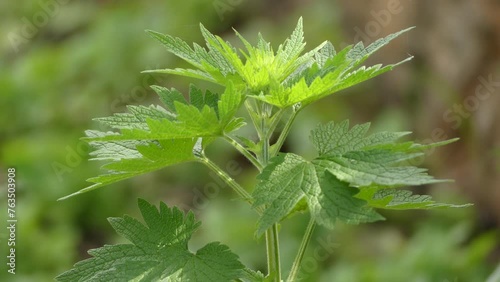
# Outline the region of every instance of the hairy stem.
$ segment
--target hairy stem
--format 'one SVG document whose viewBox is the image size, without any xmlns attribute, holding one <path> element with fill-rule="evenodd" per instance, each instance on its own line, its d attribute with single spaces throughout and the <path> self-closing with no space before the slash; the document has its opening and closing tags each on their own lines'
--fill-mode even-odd
<svg viewBox="0 0 500 282">
<path fill-rule="evenodd" d="M 266 240 L 266 246 L 268 262 L 268 266 L 269 276 L 271 277 L 271 281 L 281 282 L 281 264 L 279 250 L 279 246 L 278 225 L 274 223 L 271 228 L 267 230 L 265 234 Z"/>
<path fill-rule="evenodd" d="M 228 135 L 224 135 L 224 139 L 232 145 L 244 156 L 260 171 L 262 171 L 263 167 L 262 166 L 251 152 L 250 152 L 239 143 Z"/>
<path fill-rule="evenodd" d="M 198 160 L 206 165 L 213 171 L 229 186 L 242 198 L 251 205 L 253 205 L 253 198 L 250 193 L 249 193 L 242 187 L 222 169 L 209 159 L 202 153 Z M 264 211 L 262 207 L 254 208 L 260 216 Z"/>
<path fill-rule="evenodd" d="M 257 103 L 254 100 L 253 102 L 253 106 L 250 99 L 246 99 L 244 104 L 251 119 L 255 129 L 256 130 L 259 137 L 261 137 L 263 134 L 262 130 L 260 126 L 259 120 L 259 113 L 255 111 L 257 110 L 258 112 L 258 107 L 254 105 Z"/>
<path fill-rule="evenodd" d="M 269 275 L 272 281 L 277 282 L 281 282 L 281 266 L 279 250 L 278 224 L 273 224 L 271 228 L 267 230 L 265 235 L 266 241 L 267 258 Z M 266 108 L 270 105 L 262 104 L 262 111 L 263 115 L 261 116 L 260 125 L 262 133 L 261 140 L 261 156 L 260 160 L 263 167 L 267 166 L 269 160 L 271 156 L 269 140 L 277 123 L 273 121 L 270 125 L 268 122 L 270 117 L 271 108 Z"/>
<path fill-rule="evenodd" d="M 287 282 L 295 282 L 297 278 L 302 260 L 303 260 L 304 255 L 313 233 L 315 226 L 315 222 L 313 217 L 311 215 L 311 218 L 309 222 L 300 245 L 298 252 L 292 266 L 290 273 L 288 277 Z"/>
<path fill-rule="evenodd" d="M 274 146 L 272 153 L 272 156 L 275 156 L 281 149 L 289 133 L 294 122 L 296 117 L 300 111 L 301 110 L 300 106 L 296 106 L 298 107 L 294 107 L 292 114 L 287 121 L 285 125 L 285 126 L 280 134 L 278 139 Z"/>
<path fill-rule="evenodd" d="M 271 132 L 271 133 L 270 137 L 275 130 L 277 126 L 281 120 L 285 111 L 284 109 L 279 109 L 278 112 L 273 115 L 271 124 L 270 124 L 269 128 L 269 132 Z"/>
<path fill-rule="evenodd" d="M 205 156 L 203 155 L 198 160 L 206 165 L 213 171 L 229 186 L 242 198 L 251 205 L 253 204 L 253 199 L 251 195 L 232 178 L 224 171 L 213 162 Z"/>
</svg>

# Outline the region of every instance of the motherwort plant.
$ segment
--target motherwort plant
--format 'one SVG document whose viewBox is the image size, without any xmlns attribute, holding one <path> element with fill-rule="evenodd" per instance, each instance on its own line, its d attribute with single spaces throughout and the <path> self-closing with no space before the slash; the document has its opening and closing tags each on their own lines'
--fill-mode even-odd
<svg viewBox="0 0 500 282">
<path fill-rule="evenodd" d="M 184 162 L 200 162 L 215 172 L 245 202 L 259 215 L 255 236 L 265 236 L 268 268 L 266 275 L 245 267 L 228 247 L 218 242 L 210 243 L 194 252 L 188 249 L 188 241 L 200 224 L 191 212 L 186 214 L 161 202 L 159 208 L 141 199 L 138 204 L 145 224 L 128 216 L 108 219 L 117 233 L 129 240 L 130 244 L 109 245 L 89 251 L 91 258 L 79 262 L 70 270 L 56 277 L 60 281 L 218 281 L 282 281 L 279 247 L 279 224 L 294 212 L 308 213 L 311 218 L 286 281 L 296 281 L 303 256 L 316 224 L 331 229 L 340 221 L 352 224 L 371 222 L 384 219 L 376 209 L 429 209 L 466 206 L 436 203 L 428 195 L 415 195 L 401 187 L 442 182 L 426 173 L 425 169 L 412 166 L 408 161 L 422 155 L 425 150 L 455 141 L 451 140 L 423 145 L 408 141 L 399 141 L 410 132 L 385 132 L 369 133 L 369 123 L 351 126 L 347 120 L 322 124 L 310 131 L 310 142 L 317 152 L 315 159 L 307 159 L 291 152 L 280 152 L 298 114 L 309 105 L 327 96 L 382 74 L 411 59 L 406 59 L 396 64 L 367 66 L 362 65 L 372 54 L 409 29 L 392 34 L 365 47 L 362 42 L 337 52 L 328 40 L 306 53 L 301 18 L 291 36 L 275 50 L 259 33 L 256 46 L 252 45 L 237 32 L 245 49 L 239 50 L 201 25 L 201 32 L 206 42 L 206 48 L 197 44 L 189 45 L 181 39 L 151 31 L 146 31 L 170 52 L 188 62 L 193 67 L 145 71 L 185 76 L 221 85 L 223 92 L 203 91 L 195 85 L 190 85 L 188 99 L 176 89 L 152 86 L 164 105 L 129 106 L 127 112 L 96 120 L 116 130 L 105 132 L 88 130 L 85 139 L 93 146 L 92 159 L 106 161 L 104 174 L 89 179 L 92 185 L 62 199 L 96 189 L 109 184 Z M 260 172 L 253 187 L 242 187 L 205 154 L 205 149 L 217 138 L 223 139 L 241 153 Z M 239 135 L 237 131 L 248 123 L 255 128 L 257 138 Z M 248 111 L 247 120 L 237 114 L 241 107 Z M 285 123 L 281 130 L 277 130 L 279 123 Z"/>
</svg>

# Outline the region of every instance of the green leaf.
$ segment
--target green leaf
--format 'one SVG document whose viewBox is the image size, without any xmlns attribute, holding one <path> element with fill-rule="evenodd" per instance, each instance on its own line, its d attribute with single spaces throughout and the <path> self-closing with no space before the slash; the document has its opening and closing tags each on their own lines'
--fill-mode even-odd
<svg viewBox="0 0 500 282">
<path fill-rule="evenodd" d="M 325 43 L 301 56 L 305 46 L 302 19 L 300 18 L 291 36 L 280 46 L 275 54 L 269 42 L 265 41 L 260 33 L 258 37 L 258 42 L 256 46 L 252 46 L 245 38 L 235 31 L 245 47 L 246 51 L 241 50 L 238 52 L 230 43 L 211 33 L 201 24 L 200 29 L 205 41 L 207 49 L 195 44 L 191 47 L 181 39 L 151 31 L 147 31 L 151 36 L 161 42 L 170 52 L 192 64 L 197 69 L 168 69 L 150 70 L 144 72 L 151 72 L 173 74 L 196 78 L 213 82 L 226 86 L 230 83 L 239 86 L 247 87 L 249 93 L 259 93 L 267 89 L 272 80 L 276 80 L 280 83 L 300 67 L 310 61 L 315 56 Z"/>
<path fill-rule="evenodd" d="M 234 117 L 243 102 L 243 96 L 230 82 L 224 93 L 219 96 L 209 91 L 203 92 L 194 85 L 190 85 L 189 103 L 179 91 L 158 86 L 152 86 L 168 109 L 157 106 L 128 106 L 130 113 L 118 113 L 111 117 L 96 119 L 100 122 L 113 128 L 120 129 L 121 133 L 111 132 L 87 131 L 86 141 L 97 150 L 91 153 L 95 160 L 106 160 L 111 162 L 103 166 L 107 173 L 87 180 L 93 184 L 59 200 L 64 199 L 142 174 L 154 171 L 173 164 L 198 160 L 195 145 L 198 141 L 203 149 L 217 137 L 236 130 L 245 124 L 244 119 Z"/>
<path fill-rule="evenodd" d="M 289 39 L 287 39 L 283 45 L 279 47 L 276 60 L 281 64 L 286 64 L 295 61 L 303 51 L 306 44 L 304 42 L 303 22 L 302 17 L 300 17 L 296 27 Z"/>
<path fill-rule="evenodd" d="M 320 155 L 312 161 L 308 161 L 294 154 L 281 154 L 271 160 L 258 177 L 259 181 L 254 191 L 254 206 L 264 206 L 265 210 L 258 222 L 257 236 L 259 236 L 274 224 L 282 220 L 297 209 L 298 205 L 305 199 L 311 215 L 317 223 L 332 229 L 337 220 L 355 224 L 363 222 L 370 222 L 383 219 L 373 208 L 389 208 L 396 209 L 454 207 L 454 205 L 439 204 L 432 202 L 428 196 L 413 196 L 393 189 L 407 185 L 418 185 L 442 182 L 425 173 L 424 169 L 401 164 L 406 161 L 421 155 L 421 149 L 447 144 L 447 141 L 426 145 L 422 145 L 411 142 L 396 142 L 409 132 L 383 132 L 367 135 L 369 124 L 361 124 L 350 128 L 348 121 L 337 123 L 332 122 L 322 125 L 311 131 L 311 141 Z M 381 191 L 375 191 L 372 187 L 376 187 Z"/>
<path fill-rule="evenodd" d="M 154 85 L 150 87 L 158 94 L 158 95 L 160 99 L 170 112 L 177 114 L 177 111 L 175 106 L 175 102 L 180 102 L 186 104 L 187 104 L 187 102 L 182 93 L 177 90 L 173 88 L 169 89 L 162 87 Z"/>
<path fill-rule="evenodd" d="M 217 68 L 223 72 L 221 73 L 228 73 L 241 72 L 243 64 L 234 47 L 230 45 L 230 43 L 226 42 L 221 38 L 212 34 L 200 23 L 200 29 L 203 36 L 207 44 L 208 49 L 211 51 L 213 66 Z"/>
<path fill-rule="evenodd" d="M 473 204 L 464 204 L 460 205 L 441 203 L 437 203 L 428 195 L 413 195 L 411 191 L 405 190 L 386 189 L 385 187 L 372 186 L 361 189 L 359 193 L 355 197 L 365 200 L 370 206 L 375 208 L 399 210 L 418 209 L 429 209 L 452 208 L 459 208 L 471 206 Z"/>
<path fill-rule="evenodd" d="M 75 264 L 74 268 L 56 277 L 56 281 L 94 281 L 98 282 L 119 281 L 164 281 L 168 279 L 175 281 L 191 281 L 196 282 L 215 281 L 232 281 L 243 276 L 244 267 L 239 261 L 238 256 L 231 252 L 228 247 L 217 242 L 209 243 L 195 253 L 189 252 L 188 243 L 194 231 L 199 227 L 200 223 L 195 220 L 192 212 L 185 214 L 175 207 L 171 209 L 161 202 L 159 209 L 139 198 L 139 206 L 146 225 L 127 215 L 122 218 L 110 218 L 109 222 L 118 234 L 129 240 L 131 244 L 108 245 L 88 252 L 92 257 Z"/>
<path fill-rule="evenodd" d="M 114 125 L 113 127 L 121 129 L 121 134 L 112 134 L 104 136 L 85 138 L 89 141 L 145 140 L 159 140 L 184 139 L 204 137 L 205 138 L 221 136 L 224 132 L 228 132 L 227 128 L 243 101 L 243 96 L 239 90 L 234 87 L 232 83 L 229 83 L 224 93 L 218 99 L 217 95 L 208 91 L 204 94 L 192 84 L 190 88 L 190 105 L 176 89 L 168 89 L 157 86 L 153 88 L 158 94 L 170 111 L 168 111 L 158 106 L 147 108 L 150 112 L 142 113 L 145 111 L 134 111 L 134 115 L 130 114 L 115 114 L 112 118 L 98 119 L 108 125 Z M 234 130 L 238 128 L 233 121 L 229 129 Z M 124 115 L 134 117 L 134 120 L 131 118 L 124 120 Z M 240 119 L 236 119 L 236 124 L 242 124 Z M 139 107 L 132 107 L 132 109 L 143 109 Z M 127 121 L 132 124 L 127 126 Z"/>
<path fill-rule="evenodd" d="M 247 268 L 244 270 L 243 281 L 254 282 L 271 282 L 268 278 L 264 276 L 264 274 L 259 271 L 254 271 L 250 269 Z"/>
<path fill-rule="evenodd" d="M 287 108 L 299 103 L 305 106 L 324 97 L 382 74 L 411 59 L 410 57 L 395 64 L 386 65 L 362 66 L 365 61 L 373 54 L 396 38 L 413 28 L 406 29 L 377 40 L 366 47 L 362 42 L 345 48 L 337 53 L 331 43 L 326 41 L 307 53 L 301 55 L 305 47 L 302 17 L 289 38 L 274 51 L 270 44 L 259 33 L 257 45 L 253 46 L 242 35 L 235 31 L 242 42 L 246 50 L 237 51 L 230 43 L 211 33 L 202 25 L 200 25 L 201 33 L 205 39 L 208 50 L 196 44 L 192 48 L 183 41 L 177 38 L 149 31 L 151 35 L 165 45 L 169 51 L 192 64 L 197 69 L 170 69 L 151 71 L 156 72 L 182 75 L 210 81 L 225 85 L 232 83 L 238 86 L 246 87 L 249 95 L 280 108 Z"/>
<path fill-rule="evenodd" d="M 195 139 L 176 139 L 174 140 L 164 140 L 149 142 L 120 141 L 92 142 L 90 144 L 99 149 L 90 154 L 95 154 L 99 160 L 104 159 L 113 161 L 101 167 L 109 172 L 89 179 L 87 181 L 93 184 L 70 195 L 58 199 L 63 200 L 113 183 L 147 173 L 155 171 L 170 165 L 197 160 L 194 152 L 196 143 L 199 141 Z M 123 149 L 123 143 L 135 145 L 135 150 L 131 147 Z"/>
<path fill-rule="evenodd" d="M 340 181 L 333 175 L 326 171 L 321 162 L 309 162 L 297 155 L 289 153 L 279 155 L 271 160 L 269 164 L 258 177 L 259 181 L 253 194 L 255 200 L 254 207 L 265 206 L 265 210 L 258 222 L 257 236 L 262 235 L 270 226 L 286 217 L 304 197 L 312 214 L 318 224 L 332 228 L 338 219 L 350 223 L 371 222 L 383 218 L 368 207 L 364 201 L 353 197 L 358 192 L 356 188 L 349 187 L 347 183 Z"/>
<path fill-rule="evenodd" d="M 333 230 L 337 219 L 350 224 L 357 224 L 367 222 L 372 222 L 385 219 L 366 204 L 368 203 L 353 196 L 358 193 L 358 189 L 349 186 L 349 184 L 340 180 L 328 171 L 323 169 L 321 162 L 313 162 L 315 166 L 318 183 L 314 192 L 315 197 L 308 197 L 308 203 L 312 215 L 315 219 L 317 223 Z"/>
<path fill-rule="evenodd" d="M 312 190 L 314 174 L 314 168 L 301 157 L 294 154 L 280 154 L 276 157 L 271 159 L 269 164 L 258 177 L 259 182 L 256 187 L 253 196 L 255 201 L 253 205 L 255 207 L 265 205 L 266 209 L 259 220 L 257 234 L 259 236 L 275 223 L 278 222 L 288 214 L 302 198 Z"/>
<path fill-rule="evenodd" d="M 161 69 L 144 71 L 144 73 L 162 73 L 173 74 L 196 78 L 218 83 L 223 85 L 230 81 L 237 82 L 238 79 L 232 76 L 235 71 L 234 62 L 228 61 L 229 53 L 225 53 L 233 48 L 226 43 L 221 44 L 218 38 L 209 32 L 201 25 L 200 27 L 207 42 L 208 51 L 196 43 L 191 47 L 181 39 L 166 35 L 153 31 L 147 31 L 152 37 L 164 45 L 168 51 L 181 58 L 198 69 Z"/>
<path fill-rule="evenodd" d="M 355 187 L 366 186 L 376 184 L 392 186 L 397 185 L 419 185 L 447 181 L 445 180 L 438 180 L 427 174 L 426 170 L 412 166 L 398 166 L 398 164 L 422 155 L 421 153 L 415 153 L 411 147 L 413 142 L 399 143 L 394 142 L 399 138 L 409 133 L 406 132 L 390 133 L 384 132 L 364 137 L 370 124 L 364 124 L 348 129 L 348 120 L 337 124 L 332 122 L 324 126 L 320 126 L 311 132 L 311 140 L 320 154 L 319 158 L 327 164 L 326 169 L 339 179 L 346 182 Z"/>
<path fill-rule="evenodd" d="M 132 106 L 130 105 L 126 107 L 130 113 L 118 113 L 111 117 L 98 118 L 93 119 L 105 125 L 118 129 L 147 129 L 147 124 L 146 122 L 148 118 L 157 119 L 167 119 L 171 120 L 174 119 L 174 115 L 163 108 L 159 106 L 152 105 L 148 107 L 142 106 Z"/>
<path fill-rule="evenodd" d="M 175 38 L 169 35 L 165 35 L 151 30 L 146 30 L 147 33 L 152 37 L 157 40 L 161 43 L 166 47 L 168 51 L 183 59 L 194 66 L 199 67 L 201 66 L 201 59 L 203 51 L 197 50 L 199 52 L 195 52 L 186 42 L 179 38 Z"/>
<path fill-rule="evenodd" d="M 220 80 L 221 80 L 222 75 L 218 78 L 212 73 L 198 70 L 190 69 L 174 68 L 176 69 L 165 69 L 145 70 L 140 73 L 153 73 L 166 74 L 170 74 L 188 77 L 212 82 L 216 83 Z M 215 68 L 211 67 L 210 69 L 213 71 L 217 72 Z"/>
<path fill-rule="evenodd" d="M 143 145 L 148 143 L 132 140 L 130 141 L 121 141 L 99 142 L 90 142 L 90 145 L 95 149 L 89 154 L 93 157 L 89 160 L 111 160 L 116 161 L 122 159 L 131 159 L 138 158 L 142 157 L 136 148 L 139 145 Z M 93 138 L 102 137 L 111 134 L 116 134 L 111 132 L 106 133 L 98 131 L 91 130 L 87 130 L 86 135 Z"/>
<path fill-rule="evenodd" d="M 384 73 L 405 62 L 411 59 L 411 57 L 404 60 L 399 63 L 385 66 L 377 65 L 370 67 L 360 66 L 368 57 L 397 37 L 411 29 L 410 28 L 388 36 L 377 41 L 365 48 L 363 44 L 359 43 L 354 46 L 349 46 L 337 53 L 329 42 L 323 43 L 321 47 L 316 49 L 313 54 L 314 60 L 307 58 L 303 63 L 301 68 L 299 68 L 286 79 L 284 84 L 280 84 L 270 85 L 269 93 L 259 93 L 253 96 L 256 98 L 281 108 L 289 107 L 301 102 L 304 106 L 331 94 L 359 83 Z"/>
</svg>

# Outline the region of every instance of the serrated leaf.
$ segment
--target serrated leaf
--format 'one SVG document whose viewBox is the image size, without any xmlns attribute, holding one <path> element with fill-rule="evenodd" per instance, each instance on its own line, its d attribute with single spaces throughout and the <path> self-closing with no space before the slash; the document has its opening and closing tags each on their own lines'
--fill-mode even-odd
<svg viewBox="0 0 500 282">
<path fill-rule="evenodd" d="M 243 281 L 254 282 L 270 282 L 264 275 L 264 274 L 259 271 L 254 271 L 248 268 L 244 270 L 244 272 Z"/>
<path fill-rule="evenodd" d="M 113 161 L 101 167 L 109 172 L 86 180 L 94 184 L 87 187 L 67 196 L 58 199 L 63 200 L 119 181 L 150 172 L 155 171 L 170 165 L 197 160 L 193 152 L 197 139 L 177 139 L 173 140 L 163 140 L 146 143 L 148 142 L 137 143 L 136 148 L 131 150 L 126 156 L 122 157 L 120 152 L 116 152 L 116 144 L 120 144 L 128 141 L 91 142 L 91 144 L 99 144 L 100 148 L 99 155 L 103 160 L 103 156 L 110 155 L 105 159 Z"/>
<path fill-rule="evenodd" d="M 220 37 L 216 36 L 211 33 L 200 23 L 200 29 L 202 34 L 205 39 L 207 46 L 210 51 L 212 61 L 212 65 L 220 70 L 224 73 L 232 73 L 236 71 L 242 67 L 242 63 L 235 50 L 230 44 L 223 41 Z"/>
<path fill-rule="evenodd" d="M 148 118 L 161 119 L 168 119 L 172 120 L 174 117 L 174 115 L 163 108 L 159 106 L 153 105 L 148 106 L 150 107 L 140 106 L 132 106 L 130 105 L 126 107 L 130 113 L 118 113 L 113 116 L 109 117 L 99 118 L 93 119 L 105 125 L 118 129 L 147 129 L 146 121 Z"/>
<path fill-rule="evenodd" d="M 206 103 L 205 102 L 205 95 L 204 95 L 202 90 L 196 87 L 195 85 L 191 84 L 190 83 L 189 92 L 189 101 L 191 105 L 195 107 L 200 111 L 201 111 Z"/>
<path fill-rule="evenodd" d="M 292 34 L 285 42 L 282 46 L 279 47 L 276 57 L 277 62 L 280 64 L 290 64 L 293 62 L 295 62 L 304 49 L 305 45 L 306 45 L 304 41 L 303 23 L 302 16 L 298 21 L 297 25 Z"/>
<path fill-rule="evenodd" d="M 254 207 L 265 206 L 266 208 L 258 223 L 257 236 L 262 235 L 270 226 L 286 217 L 301 200 L 305 198 L 312 215 L 316 222 L 331 229 L 337 220 L 352 223 L 368 222 L 383 219 L 361 200 L 352 197 L 357 193 L 357 189 L 351 187 L 346 183 L 339 180 L 324 169 L 322 162 L 309 162 L 297 155 L 289 153 L 279 155 L 271 160 L 269 164 L 258 177 L 259 181 L 253 194 L 255 200 Z"/>
<path fill-rule="evenodd" d="M 121 218 L 110 218 L 109 222 L 118 234 L 129 240 L 132 244 L 108 245 L 88 252 L 92 257 L 77 263 L 74 268 L 56 277 L 56 281 L 94 281 L 98 282 L 119 281 L 163 281 L 172 277 L 176 281 L 209 282 L 232 281 L 243 276 L 244 267 L 239 261 L 238 256 L 231 252 L 228 247 L 217 242 L 209 243 L 194 253 L 188 251 L 188 242 L 195 230 L 199 227 L 200 223 L 195 220 L 192 212 L 185 214 L 176 208 L 170 208 L 161 202 L 159 209 L 139 198 L 139 206 L 146 225 L 144 225 L 137 220 L 128 216 Z"/>
<path fill-rule="evenodd" d="M 236 130 L 245 124 L 244 119 L 233 117 L 243 102 L 243 95 L 230 83 L 221 97 L 209 91 L 204 93 L 194 85 L 190 86 L 189 103 L 179 91 L 158 86 L 153 87 L 168 110 L 158 106 L 145 107 L 141 106 L 128 106 L 130 113 L 116 114 L 112 117 L 97 119 L 114 128 L 119 128 L 121 132 L 107 132 L 89 131 L 85 139 L 97 150 L 91 153 L 95 160 L 108 160 L 113 161 L 103 166 L 109 172 L 87 180 L 94 184 L 68 196 L 61 198 L 63 199 L 142 174 L 160 169 L 166 166 L 189 161 L 197 160 L 198 150 L 194 148 L 199 139 L 203 149 L 217 137 Z"/>
<path fill-rule="evenodd" d="M 367 205 L 365 201 L 353 197 L 358 193 L 358 189 L 349 186 L 349 183 L 340 180 L 328 171 L 323 169 L 321 162 L 313 162 L 315 166 L 318 183 L 314 193 L 316 197 L 308 197 L 308 204 L 310 208 L 311 215 L 315 218 L 316 222 L 328 228 L 333 229 L 337 220 L 352 224 L 356 224 L 383 220 L 384 218 Z"/>
<path fill-rule="evenodd" d="M 397 166 L 400 162 L 420 156 L 422 154 L 409 150 L 413 143 L 403 143 L 404 147 L 395 142 L 398 138 L 407 134 L 407 132 L 391 133 L 385 132 L 364 137 L 370 124 L 357 125 L 350 129 L 347 121 L 336 124 L 332 122 L 324 126 L 320 126 L 311 132 L 311 140 L 320 154 L 319 159 L 326 161 L 328 170 L 338 178 L 349 183 L 355 187 L 368 186 L 372 184 L 389 185 L 416 185 L 427 184 L 445 181 L 435 179 L 427 174 L 425 169 L 409 166 Z"/>
<path fill-rule="evenodd" d="M 177 38 L 153 32 L 149 33 L 164 44 L 169 51 L 193 64 L 198 70 L 170 69 L 156 71 L 160 72 L 183 75 L 210 81 L 225 85 L 231 82 L 237 85 L 246 85 L 249 94 L 258 99 L 281 108 L 287 108 L 299 103 L 305 106 L 324 97 L 382 74 L 411 59 L 410 57 L 395 64 L 386 65 L 360 66 L 367 58 L 393 40 L 411 29 L 406 29 L 377 40 L 366 47 L 362 42 L 345 48 L 337 53 L 330 42 L 326 41 L 307 53 L 300 55 L 305 48 L 302 18 L 300 18 L 296 27 L 289 38 L 274 52 L 269 42 L 265 41 L 259 32 L 257 45 L 253 46 L 241 35 L 235 31 L 247 50 L 240 52 L 246 60 L 242 60 L 234 47 L 223 39 L 209 32 L 204 26 L 200 25 L 201 32 L 206 42 L 207 50 L 195 43 L 192 48 L 183 41 Z"/>
<path fill-rule="evenodd" d="M 301 56 L 305 45 L 303 33 L 302 18 L 300 18 L 291 36 L 280 45 L 276 54 L 273 50 L 270 43 L 265 41 L 259 32 L 257 46 L 252 46 L 242 35 L 235 31 L 247 50 L 238 52 L 230 43 L 211 33 L 201 24 L 200 29 L 206 43 L 207 49 L 195 44 L 191 47 L 181 39 L 155 32 L 148 31 L 153 37 L 161 42 L 172 53 L 191 63 L 197 69 L 164 69 L 144 71 L 150 72 L 174 74 L 197 78 L 218 83 L 226 86 L 231 83 L 248 87 L 248 93 L 259 93 L 267 88 L 272 79 L 277 80 L 281 83 L 298 68 L 312 60 L 319 50 L 323 48 L 326 42 L 314 49 Z M 242 59 L 239 53 L 243 55 Z"/>
<path fill-rule="evenodd" d="M 147 33 L 166 47 L 168 51 L 183 59 L 193 65 L 199 67 L 201 63 L 200 60 L 200 55 L 195 52 L 186 42 L 179 38 L 175 38 L 169 35 L 165 35 L 151 30 L 146 30 Z"/>
<path fill-rule="evenodd" d="M 125 141 L 103 142 L 90 142 L 89 144 L 94 150 L 89 155 L 93 157 L 89 160 L 114 160 L 140 158 L 141 154 L 137 151 L 136 146 L 139 145 L 148 144 L 140 141 L 131 140 L 133 141 Z M 97 138 L 116 133 L 112 132 L 104 132 L 92 130 L 85 131 L 87 137 Z"/>
<path fill-rule="evenodd" d="M 410 29 L 407 29 L 378 40 L 372 44 L 365 48 L 363 44 L 359 43 L 354 46 L 348 46 L 336 54 L 332 46 L 327 42 L 313 53 L 316 62 L 311 62 L 310 58 L 303 63 L 307 63 L 285 80 L 286 83 L 270 88 L 268 93 L 254 95 L 254 97 L 261 100 L 281 108 L 289 107 L 300 102 L 304 105 L 309 104 L 328 95 L 362 82 L 391 70 L 398 65 L 403 63 L 411 59 L 411 57 L 404 60 L 398 63 L 385 66 L 377 65 L 371 67 L 359 66 L 362 63 L 371 55 L 397 37 Z"/>
<path fill-rule="evenodd" d="M 412 196 L 404 192 L 386 192 L 405 185 L 416 185 L 433 183 L 444 181 L 435 179 L 420 168 L 399 165 L 405 161 L 421 155 L 418 149 L 421 145 L 410 142 L 396 142 L 409 132 L 383 132 L 367 135 L 369 124 L 356 125 L 350 129 L 348 121 L 337 123 L 330 123 L 322 125 L 311 131 L 311 140 L 320 155 L 310 162 L 294 154 L 281 154 L 271 160 L 258 177 L 259 181 L 254 191 L 254 206 L 264 206 L 265 210 L 258 222 L 257 236 L 261 234 L 274 224 L 282 220 L 297 209 L 298 204 L 305 199 L 311 215 L 317 223 L 332 229 L 337 220 L 352 223 L 370 222 L 383 219 L 373 208 L 388 208 L 399 209 L 449 207 L 456 207 L 432 202 L 428 196 Z M 445 141 L 423 147 L 442 145 L 448 143 Z M 376 191 L 369 187 L 377 187 L 384 190 Z"/>
<path fill-rule="evenodd" d="M 322 68 L 329 59 L 334 57 L 336 54 L 335 48 L 331 42 L 327 41 L 322 48 L 320 48 L 314 57 L 316 62 L 320 69 L 321 68 Z"/>
<path fill-rule="evenodd" d="M 358 65 L 363 62 L 371 55 L 380 49 L 388 44 L 394 39 L 407 32 L 413 29 L 415 27 L 411 27 L 389 35 L 383 38 L 378 39 L 369 45 L 365 49 L 362 42 L 361 42 L 356 45 L 357 48 L 353 48 L 348 55 L 349 58 L 355 61 L 354 65 Z"/>
<path fill-rule="evenodd" d="M 192 69 L 174 68 L 176 69 L 163 69 L 145 70 L 140 73 L 151 73 L 166 74 L 170 74 L 194 78 L 211 82 L 217 83 L 221 80 L 222 76 L 218 77 L 213 75 L 214 74 L 208 71 L 207 72 L 198 70 Z M 215 70 L 215 68 L 211 67 L 210 70 Z"/>
<path fill-rule="evenodd" d="M 269 228 L 273 224 L 279 221 L 286 216 L 305 195 L 311 192 L 313 183 L 314 173 L 314 168 L 301 157 L 294 154 L 281 154 L 270 160 L 269 164 L 258 177 L 259 181 L 253 194 L 255 201 L 253 205 L 255 207 L 265 205 L 266 209 L 259 220 L 258 227 L 256 234 L 259 236 Z"/>
<path fill-rule="evenodd" d="M 427 195 L 414 195 L 410 190 L 388 189 L 385 187 L 374 186 L 370 187 L 362 188 L 355 198 L 364 199 L 370 206 L 375 208 L 399 210 L 418 209 L 429 209 L 452 208 L 461 208 L 471 206 L 471 204 L 465 204 L 459 205 L 442 203 L 438 203 L 433 200 L 431 196 Z"/>
<path fill-rule="evenodd" d="M 151 87 L 158 95 L 160 99 L 170 112 L 177 114 L 177 111 L 174 102 L 179 102 L 187 104 L 187 102 L 184 96 L 177 90 L 173 88 L 169 89 L 160 86 L 152 85 Z"/>
<path fill-rule="evenodd" d="M 220 100 L 218 102 L 219 116 L 221 124 L 227 124 L 233 117 L 237 111 L 240 107 L 243 101 L 243 95 L 236 89 L 232 83 L 229 83 L 226 88 L 225 92 L 221 96 Z"/>
<path fill-rule="evenodd" d="M 232 122 L 235 114 L 243 102 L 243 96 L 239 90 L 234 87 L 232 83 L 229 83 L 224 93 L 221 94 L 220 99 L 214 94 L 207 90 L 204 95 L 198 88 L 193 85 L 190 88 L 190 100 L 191 104 L 188 104 L 180 92 L 174 89 L 168 89 L 157 86 L 153 88 L 159 95 L 161 99 L 173 114 L 169 114 L 165 109 L 165 116 L 151 114 L 143 115 L 139 112 L 135 113 L 136 119 L 140 122 L 140 126 L 120 126 L 121 134 L 115 134 L 92 138 L 85 138 L 89 141 L 109 141 L 132 140 L 164 140 L 177 139 L 200 138 L 198 137 L 208 138 L 220 136 L 225 132 L 229 132 L 229 129 L 234 130 L 243 124 L 240 118 Z M 116 120 L 121 122 L 123 117 L 119 116 Z M 159 114 L 163 112 L 158 110 Z M 231 126 L 227 126 L 231 122 Z"/>
</svg>

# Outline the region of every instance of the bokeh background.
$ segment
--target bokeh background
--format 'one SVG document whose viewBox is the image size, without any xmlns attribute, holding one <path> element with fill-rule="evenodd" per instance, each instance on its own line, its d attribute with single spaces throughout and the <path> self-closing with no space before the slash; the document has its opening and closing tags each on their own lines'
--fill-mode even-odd
<svg viewBox="0 0 500 282">
<path fill-rule="evenodd" d="M 62 202 L 55 199 L 85 187 L 85 179 L 97 175 L 101 164 L 87 161 L 89 149 L 80 139 L 85 129 L 99 129 L 93 118 L 125 111 L 125 104 L 146 105 L 160 102 L 148 85 L 155 84 L 186 90 L 191 81 L 180 77 L 141 74 L 141 70 L 186 65 L 145 34 L 145 28 L 180 37 L 187 41 L 202 43 L 199 27 L 201 21 L 209 30 L 235 43 L 233 27 L 249 39 L 254 39 L 259 31 L 277 47 L 292 31 L 299 17 L 303 16 L 308 50 L 326 39 L 332 41 L 337 49 L 361 40 L 366 43 L 409 26 L 418 27 L 378 52 L 369 63 L 393 63 L 413 54 L 414 60 L 382 76 L 322 100 L 301 113 L 283 150 L 314 155 L 307 141 L 309 128 L 322 121 L 350 119 L 352 123 L 372 122 L 373 130 L 413 130 L 412 138 L 424 142 L 460 137 L 460 141 L 429 153 L 422 165 L 438 178 L 454 178 L 455 183 L 418 187 L 414 191 L 432 194 L 437 200 L 458 203 L 475 203 L 472 208 L 425 212 L 384 212 L 387 221 L 359 226 L 340 225 L 334 231 L 317 227 L 302 270 L 303 281 L 486 281 L 499 265 L 500 257 L 500 2 L 496 0 L 446 0 L 438 1 L 384 0 L 356 1 L 298 0 L 250 1 L 246 0 L 172 1 L 41 0 L 37 1 L 0 1 L 0 166 L 1 170 L 0 221 L 6 226 L 6 172 L 9 167 L 17 168 L 17 275 L 7 274 L 5 261 L 7 230 L 0 227 L 0 281 L 49 281 L 87 255 L 87 249 L 124 241 L 115 235 L 105 218 L 127 214 L 137 216 L 137 197 L 156 203 L 160 201 L 194 211 L 203 224 L 194 237 L 191 248 L 195 249 L 209 241 L 220 241 L 230 246 L 248 266 L 265 271 L 264 241 L 252 237 L 256 216 L 200 164 L 183 164 L 129 180 Z M 223 143 L 215 143 L 208 154 L 250 190 L 257 171 Z M 307 222 L 307 215 L 298 215 L 283 224 L 281 230 L 283 269 L 287 273 Z M 318 258 L 315 254 L 319 251 L 328 255 Z"/>
</svg>

